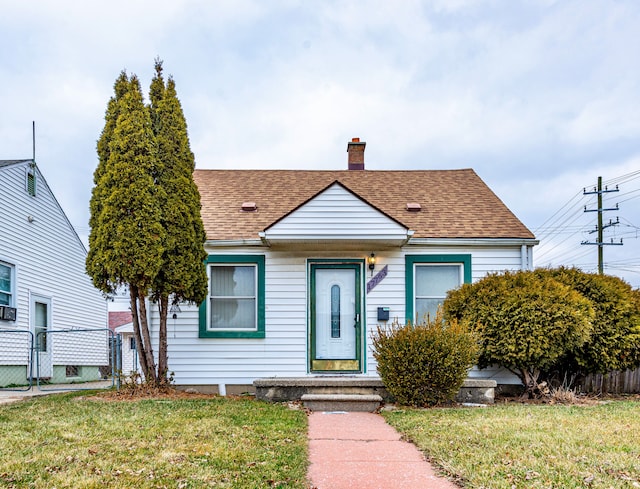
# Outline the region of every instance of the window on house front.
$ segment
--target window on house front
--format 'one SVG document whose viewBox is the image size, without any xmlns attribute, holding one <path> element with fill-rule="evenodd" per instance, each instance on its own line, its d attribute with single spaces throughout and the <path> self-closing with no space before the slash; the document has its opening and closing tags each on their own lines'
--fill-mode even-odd
<svg viewBox="0 0 640 489">
<path fill-rule="evenodd" d="M 208 297 L 200 310 L 200 337 L 264 337 L 264 256 L 257 256 L 211 255 L 208 259 L 209 291 Z"/>
<path fill-rule="evenodd" d="M 444 265 L 428 264 L 416 264 L 414 273 L 415 283 L 415 304 L 414 308 L 416 317 L 419 321 L 427 317 L 433 318 L 437 311 L 438 307 L 442 305 L 448 291 L 456 288 L 461 284 L 462 278 L 462 266 L 457 264 Z"/>
<path fill-rule="evenodd" d="M 413 322 L 421 322 L 428 316 L 433 318 L 446 297 L 447 292 L 471 281 L 471 255 L 406 255 L 406 297 L 407 319 Z"/>
<path fill-rule="evenodd" d="M 242 330 L 256 330 L 257 304 L 257 274 L 255 265 L 214 265 L 210 267 L 210 281 L 211 285 L 210 304 L 210 320 L 209 327 L 213 330 L 227 329 Z"/>
<path fill-rule="evenodd" d="M 135 337 L 131 336 L 130 339 L 129 344 L 130 342 L 129 349 L 132 350 L 136 350 L 136 346 Z"/>
<path fill-rule="evenodd" d="M 14 267 L 8 263 L 0 262 L 0 305 L 12 306 L 13 302 L 14 294 L 13 290 L 14 286 Z"/>
</svg>

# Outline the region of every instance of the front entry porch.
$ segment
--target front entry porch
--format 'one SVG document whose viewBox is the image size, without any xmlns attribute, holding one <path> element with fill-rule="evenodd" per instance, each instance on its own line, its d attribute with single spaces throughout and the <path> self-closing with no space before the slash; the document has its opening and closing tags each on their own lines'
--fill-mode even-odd
<svg viewBox="0 0 640 489">
<path fill-rule="evenodd" d="M 292 378 L 268 378 L 258 379 L 253 382 L 256 392 L 256 399 L 275 402 L 292 401 L 301 401 L 310 409 L 316 411 L 331 411 L 335 410 L 350 411 L 375 411 L 384 403 L 392 403 L 393 399 L 384 386 L 382 380 L 378 377 L 356 376 L 311 376 Z M 497 384 L 494 380 L 488 380 L 466 379 L 456 398 L 457 403 L 490 404 L 494 402 L 494 395 Z"/>
</svg>

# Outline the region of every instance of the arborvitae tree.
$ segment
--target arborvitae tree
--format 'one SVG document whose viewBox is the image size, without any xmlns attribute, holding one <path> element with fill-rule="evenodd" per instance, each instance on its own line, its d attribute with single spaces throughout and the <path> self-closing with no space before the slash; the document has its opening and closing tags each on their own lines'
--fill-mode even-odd
<svg viewBox="0 0 640 489">
<path fill-rule="evenodd" d="M 162 257 L 162 265 L 152 285 L 151 296 L 158 305 L 160 318 L 159 333 L 158 366 L 159 378 L 164 380 L 168 371 L 167 340 L 167 316 L 170 302 L 176 304 L 182 301 L 201 303 L 207 295 L 207 278 L 204 263 L 206 253 L 203 247 L 205 233 L 200 214 L 200 195 L 192 176 L 195 166 L 194 156 L 190 149 L 186 122 L 181 105 L 177 97 L 174 80 L 170 77 L 165 87 L 162 72 L 162 62 L 156 59 L 155 66 L 156 73 L 150 88 L 150 111 L 153 129 L 157 144 L 159 164 L 155 177 L 157 185 L 164 190 L 166 197 L 160 204 L 162 225 L 165 231 L 164 251 Z"/>
<path fill-rule="evenodd" d="M 105 185 L 98 185 L 106 170 L 110 154 L 109 145 L 112 139 L 121 105 L 120 101 L 129 88 L 129 78 L 124 70 L 115 81 L 114 88 L 114 96 L 109 100 L 105 116 L 105 125 L 97 143 L 98 165 L 94 173 L 94 184 L 90 206 L 90 216 L 89 225 L 92 230 L 98 228 L 98 219 L 101 214 L 104 202 L 110 191 Z M 91 243 L 95 236 L 92 232 L 89 237 L 89 248 L 87 260 L 87 267 L 93 264 L 91 273 L 95 286 L 107 294 L 113 294 L 118 285 L 109 282 L 109 277 L 104 273 L 106 269 L 95 266 L 97 248 Z"/>
<path fill-rule="evenodd" d="M 158 165 L 156 144 L 151 125 L 149 110 L 145 107 L 138 79 L 133 74 L 128 81 L 124 72 L 116 83 L 116 94 L 109 104 L 105 119 L 105 128 L 98 144 L 98 150 L 101 160 L 95 174 L 96 181 L 91 200 L 91 229 L 89 238 L 90 252 L 87 258 L 87 270 L 96 287 L 107 293 L 111 293 L 120 286 L 129 286 L 134 331 L 141 367 L 147 381 L 155 383 L 158 379 L 149 330 L 145 300 L 161 267 L 166 233 L 162 225 L 162 211 L 159 204 L 165 197 L 163 189 L 154 180 Z"/>
<path fill-rule="evenodd" d="M 205 235 L 200 215 L 200 196 L 192 176 L 195 166 L 194 157 L 190 149 L 185 118 L 176 94 L 175 85 L 171 77 L 165 86 L 162 76 L 162 62 L 156 59 L 156 74 L 150 88 L 150 105 L 145 107 L 138 78 L 122 72 L 114 85 L 114 95 L 109 102 L 105 116 L 105 125 L 97 146 L 99 161 L 95 174 L 91 205 L 90 249 L 87 259 L 87 270 L 97 287 L 109 295 L 123 285 L 129 288 L 136 346 L 141 367 L 146 381 L 160 384 L 166 382 L 168 369 L 166 325 L 169 305 L 184 301 L 200 303 L 205 299 L 207 288 L 207 278 L 204 263 L 206 256 L 203 246 Z M 160 316 L 158 363 L 156 368 L 145 300 L 150 297 L 158 304 Z"/>
</svg>

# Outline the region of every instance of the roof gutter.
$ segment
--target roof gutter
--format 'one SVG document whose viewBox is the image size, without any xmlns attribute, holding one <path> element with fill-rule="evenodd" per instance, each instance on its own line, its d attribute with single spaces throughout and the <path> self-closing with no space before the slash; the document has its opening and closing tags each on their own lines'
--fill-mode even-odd
<svg viewBox="0 0 640 489">
<path fill-rule="evenodd" d="M 239 239 L 237 240 L 209 240 L 205 241 L 204 246 L 207 247 L 223 247 L 246 246 L 264 246 L 265 244 L 262 240 L 258 239 Z"/>
<path fill-rule="evenodd" d="M 427 245 L 446 245 L 453 246 L 457 245 L 470 246 L 494 245 L 511 246 L 520 246 L 524 245 L 529 246 L 534 246 L 539 244 L 539 240 L 532 238 L 411 238 L 407 244 L 410 245 L 422 246 Z"/>
<path fill-rule="evenodd" d="M 266 234 L 263 230 L 262 232 L 259 232 L 258 235 L 260 239 L 262 244 L 269 247 L 272 245 L 266 237 Z"/>
</svg>

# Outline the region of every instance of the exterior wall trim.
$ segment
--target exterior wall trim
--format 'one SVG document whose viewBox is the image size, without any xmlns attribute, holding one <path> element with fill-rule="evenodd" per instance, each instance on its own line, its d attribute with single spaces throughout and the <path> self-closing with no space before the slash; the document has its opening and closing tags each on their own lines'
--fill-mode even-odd
<svg viewBox="0 0 640 489">
<path fill-rule="evenodd" d="M 472 246 L 476 245 L 493 246 L 517 246 L 522 245 L 533 246 L 539 244 L 539 240 L 527 238 L 411 238 L 406 245 L 426 246 L 424 245 L 461 246 Z"/>
<path fill-rule="evenodd" d="M 265 338 L 265 287 L 266 283 L 265 278 L 265 255 L 209 255 L 205 261 L 205 264 L 218 263 L 248 263 L 257 265 L 258 280 L 257 303 L 257 330 L 253 331 L 212 331 L 207 328 L 207 310 L 209 298 L 209 286 L 207 296 L 201 304 L 199 308 L 199 338 L 257 338 L 261 339 Z"/>
<path fill-rule="evenodd" d="M 471 283 L 472 279 L 472 254 L 441 254 L 427 255 L 429 254 L 413 255 L 407 254 L 405 257 L 405 289 L 406 293 L 405 300 L 405 320 L 414 322 L 414 309 L 413 305 L 414 289 L 414 265 L 417 263 L 458 263 L 463 265 L 463 277 L 464 283 Z"/>
<path fill-rule="evenodd" d="M 311 302 L 315 300 L 315 285 L 312 272 L 316 267 L 327 268 L 353 268 L 356 272 L 356 301 L 359 305 L 360 323 L 360 327 L 356 335 L 356 358 L 360 366 L 358 370 L 353 371 L 349 370 L 341 372 L 358 373 L 364 373 L 366 368 L 366 321 L 366 307 L 365 298 L 363 292 L 363 272 L 364 260 L 343 258 L 337 259 L 319 259 L 307 258 L 308 288 L 308 308 L 311 312 Z M 312 318 L 308 316 L 308 330 L 307 337 L 308 339 L 307 352 L 309 360 L 307 368 L 309 373 L 320 372 L 312 369 L 312 362 L 315 356 L 315 332 L 312 326 L 313 324 Z"/>
</svg>

